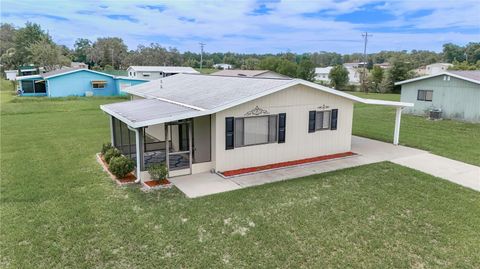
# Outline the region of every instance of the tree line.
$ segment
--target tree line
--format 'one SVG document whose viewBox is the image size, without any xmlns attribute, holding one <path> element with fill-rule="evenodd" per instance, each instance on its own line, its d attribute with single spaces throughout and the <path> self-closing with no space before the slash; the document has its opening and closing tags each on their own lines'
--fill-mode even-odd
<svg viewBox="0 0 480 269">
<path fill-rule="evenodd" d="M 63 65 L 69 65 L 71 61 L 87 63 L 91 69 L 114 69 L 123 70 L 132 65 L 159 65 L 188 66 L 196 68 L 200 66 L 200 53 L 188 51 L 183 53 L 172 47 L 165 47 L 157 43 L 139 46 L 131 51 L 120 37 L 103 37 L 92 40 L 85 38 L 77 38 L 72 49 L 55 43 L 50 35 L 37 24 L 28 22 L 22 27 L 16 27 L 12 24 L 2 23 L 0 27 L 0 60 L 3 69 L 15 69 L 22 65 L 32 64 L 43 67 L 47 70 L 51 70 Z M 402 77 L 409 77 L 409 70 L 440 61 L 456 64 L 454 68 L 463 69 L 476 69 L 480 67 L 480 43 L 471 42 L 464 46 L 449 43 L 444 45 L 441 53 L 424 50 L 400 51 L 384 51 L 368 54 L 368 62 L 369 76 L 372 86 L 376 87 L 382 83 L 390 85 Z M 273 54 L 245 54 L 229 52 L 224 53 L 220 52 L 208 53 L 203 53 L 203 67 L 210 68 L 217 63 L 225 63 L 230 64 L 239 69 L 268 69 L 289 76 L 314 81 L 314 67 L 337 66 L 347 62 L 363 62 L 363 54 L 358 53 L 348 54 L 321 51 L 319 52 L 298 54 L 289 52 Z M 380 83 L 380 70 L 374 68 L 374 64 L 392 62 L 394 69 L 383 75 Z M 390 76 L 391 81 L 385 80 L 386 75 Z M 406 75 L 402 70 L 407 70 Z"/>
</svg>

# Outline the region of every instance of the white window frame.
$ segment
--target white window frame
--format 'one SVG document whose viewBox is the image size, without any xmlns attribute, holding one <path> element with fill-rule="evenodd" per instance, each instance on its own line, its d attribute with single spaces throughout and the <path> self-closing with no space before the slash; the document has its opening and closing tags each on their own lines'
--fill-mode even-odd
<svg viewBox="0 0 480 269">
<path fill-rule="evenodd" d="M 331 130 L 331 115 L 332 111 L 330 110 L 325 110 L 321 111 L 316 111 L 315 120 L 315 131 Z M 325 127 L 325 114 L 328 113 L 328 118 L 327 116 L 328 122 L 327 127 Z M 322 119 L 321 126 L 318 126 L 321 124 L 317 124 L 318 120 L 319 122 L 320 114 Z"/>
<path fill-rule="evenodd" d="M 269 144 L 273 143 L 277 143 L 278 139 L 278 134 L 279 118 L 278 114 L 273 114 L 269 115 L 265 115 L 248 117 L 234 117 L 234 148 L 246 147 L 251 146 Z M 257 118 L 262 118 L 260 117 L 264 117 L 268 118 L 267 123 L 267 129 L 266 142 L 257 143 L 245 144 L 245 120 Z M 240 124 L 242 129 L 241 134 L 239 132 Z"/>
</svg>

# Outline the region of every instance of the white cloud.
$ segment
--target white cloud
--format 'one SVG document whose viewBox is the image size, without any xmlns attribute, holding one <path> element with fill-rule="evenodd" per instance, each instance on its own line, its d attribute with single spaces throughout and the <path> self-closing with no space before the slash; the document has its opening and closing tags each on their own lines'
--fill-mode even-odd
<svg viewBox="0 0 480 269">
<path fill-rule="evenodd" d="M 287 1 L 263 3 L 269 12 L 260 16 L 251 16 L 252 12 L 261 5 L 255 1 L 165 1 L 161 2 L 143 1 L 38 1 L 28 0 L 22 1 L 2 0 L 2 22 L 9 22 L 21 27 L 26 21 L 38 22 L 53 36 L 55 40 L 68 46 L 72 46 L 75 39 L 81 37 L 92 39 L 104 36 L 117 36 L 123 38 L 131 50 L 138 45 L 157 42 L 165 46 L 172 46 L 182 50 L 198 50 L 198 41 L 206 41 L 206 51 L 265 52 L 280 52 L 288 49 L 295 52 L 321 51 L 356 52 L 362 50 L 361 32 L 367 29 L 373 33 L 369 46 L 369 51 L 400 49 L 427 49 L 440 50 L 443 43 L 447 42 L 464 43 L 480 40 L 479 20 L 480 4 L 475 1 L 389 1 L 383 4 L 373 0 L 327 1 Z M 392 14 L 395 19 L 379 23 L 368 22 L 356 23 L 335 20 L 336 16 L 366 9 L 365 5 L 374 3 L 376 11 Z M 116 20 L 106 17 L 110 15 L 128 16 Z M 424 16 L 411 16 L 420 11 L 425 11 Z M 304 13 L 316 13 L 317 16 L 306 17 Z M 58 20 L 51 16 L 63 17 L 69 21 Z"/>
</svg>

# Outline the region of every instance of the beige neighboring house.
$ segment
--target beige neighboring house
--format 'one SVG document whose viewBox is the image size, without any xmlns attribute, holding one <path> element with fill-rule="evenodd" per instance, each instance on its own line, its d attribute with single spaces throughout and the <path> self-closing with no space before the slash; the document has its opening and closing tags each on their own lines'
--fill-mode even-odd
<svg viewBox="0 0 480 269">
<path fill-rule="evenodd" d="M 88 69 L 88 65 L 82 62 L 71 62 L 70 67 L 73 68 L 79 68 Z"/>
<path fill-rule="evenodd" d="M 158 80 L 154 80 L 125 89 L 132 97 L 131 101 L 102 105 L 101 109 L 110 116 L 111 128 L 111 143 L 126 155 L 136 159 L 137 182 L 148 180 L 147 166 L 154 163 L 164 163 L 169 167 L 169 177 L 209 172 L 222 173 L 235 170 L 295 161 L 335 154 L 349 153 L 351 149 L 353 110 L 355 103 L 390 106 L 396 108 L 394 144 L 398 144 L 401 113 L 402 108 L 413 105 L 408 103 L 366 99 L 300 79 L 296 79 L 179 74 Z"/>
<path fill-rule="evenodd" d="M 447 63 L 433 63 L 435 64 L 426 65 L 426 66 L 415 69 L 415 73 L 422 76 L 425 75 L 433 75 L 445 72 L 451 67 L 453 66 L 453 64 Z"/>
<path fill-rule="evenodd" d="M 274 78 L 288 78 L 290 77 L 268 70 L 245 70 L 235 69 L 232 69 L 228 70 L 221 70 L 213 73 L 210 75 L 221 76 L 232 76 L 249 77 L 253 77 Z"/>
<path fill-rule="evenodd" d="M 129 78 L 153 80 L 166 77 L 177 74 L 198 74 L 200 73 L 191 67 L 175 66 L 130 66 L 127 70 L 127 74 Z"/>
<path fill-rule="evenodd" d="M 330 66 L 329 67 L 315 68 L 315 80 L 320 81 L 327 83 L 330 83 L 329 74 L 331 70 L 334 67 Z"/>
</svg>

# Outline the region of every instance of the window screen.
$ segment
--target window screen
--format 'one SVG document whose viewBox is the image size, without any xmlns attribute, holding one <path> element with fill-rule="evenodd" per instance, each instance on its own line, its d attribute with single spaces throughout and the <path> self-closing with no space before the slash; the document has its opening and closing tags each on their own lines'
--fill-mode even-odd
<svg viewBox="0 0 480 269">
<path fill-rule="evenodd" d="M 433 97 L 433 90 L 418 90 L 417 96 L 417 100 L 422 101 L 432 101 Z"/>
<path fill-rule="evenodd" d="M 34 93 L 34 84 L 33 84 L 34 82 L 30 80 L 24 80 L 26 81 L 21 81 L 22 85 L 22 89 L 24 93 Z"/>
<path fill-rule="evenodd" d="M 331 111 L 317 111 L 315 126 L 316 126 L 316 130 L 321 130 L 330 129 L 330 125 Z"/>
<path fill-rule="evenodd" d="M 250 117 L 244 118 L 235 118 L 235 147 L 269 143 L 277 142 L 278 128 L 278 115 L 271 115 L 269 116 Z"/>
</svg>

